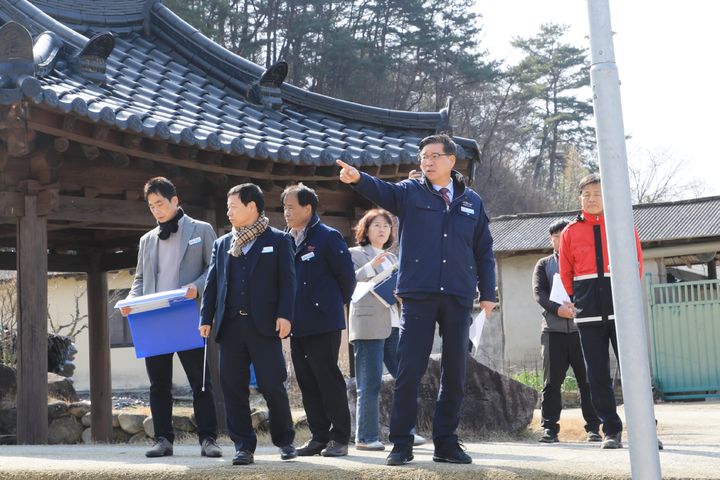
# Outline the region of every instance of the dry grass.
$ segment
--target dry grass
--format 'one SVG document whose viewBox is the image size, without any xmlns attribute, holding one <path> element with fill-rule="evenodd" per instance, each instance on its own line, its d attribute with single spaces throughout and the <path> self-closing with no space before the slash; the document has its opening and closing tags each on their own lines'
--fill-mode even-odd
<svg viewBox="0 0 720 480">
<path fill-rule="evenodd" d="M 580 409 L 566 409 L 562 411 L 560 422 L 560 431 L 558 436 L 560 441 L 571 442 L 582 442 L 586 441 L 585 422 L 582 416 Z M 528 427 L 529 436 L 538 440 L 542 433 L 542 429 L 540 426 L 540 410 L 535 410 L 533 416 L 532 422 Z"/>
</svg>

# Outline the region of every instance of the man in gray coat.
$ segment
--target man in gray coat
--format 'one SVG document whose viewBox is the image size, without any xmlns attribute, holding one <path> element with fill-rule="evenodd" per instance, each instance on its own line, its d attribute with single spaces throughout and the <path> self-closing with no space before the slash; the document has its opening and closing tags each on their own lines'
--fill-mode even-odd
<svg viewBox="0 0 720 480">
<path fill-rule="evenodd" d="M 191 219 L 179 206 L 179 201 L 175 187 L 169 180 L 163 177 L 149 179 L 144 188 L 144 195 L 150 210 L 159 225 L 145 234 L 140 240 L 137 266 L 134 281 L 128 298 L 187 287 L 187 298 L 201 298 L 210 261 L 213 243 L 216 238 L 213 228 L 207 223 Z M 150 386 L 150 405 L 155 435 L 155 444 L 145 454 L 149 457 L 172 456 L 174 436 L 172 424 L 172 410 L 173 400 L 171 392 L 174 353 L 145 357 Z M 223 454 L 216 443 L 217 431 L 216 412 L 209 375 L 205 375 L 206 381 L 203 390 L 203 348 L 177 352 L 193 392 L 193 404 L 202 456 L 219 457 Z M 123 308 L 123 316 L 130 313 L 130 308 Z"/>
<path fill-rule="evenodd" d="M 569 366 L 573 369 L 580 394 L 581 409 L 586 423 L 587 441 L 598 442 L 602 440 L 599 431 L 600 421 L 592 405 L 589 385 L 578 330 L 574 322 L 573 304 L 560 304 L 550 300 L 553 282 L 558 272 L 558 255 L 561 233 L 569 222 L 565 220 L 557 220 L 549 227 L 550 239 L 554 250 L 553 254 L 538 261 L 534 271 L 532 286 L 536 302 L 543 308 L 542 332 L 541 337 L 544 385 L 541 395 L 541 422 L 544 432 L 539 441 L 543 443 L 558 443 L 559 421 L 562 405 L 561 389 Z"/>
</svg>

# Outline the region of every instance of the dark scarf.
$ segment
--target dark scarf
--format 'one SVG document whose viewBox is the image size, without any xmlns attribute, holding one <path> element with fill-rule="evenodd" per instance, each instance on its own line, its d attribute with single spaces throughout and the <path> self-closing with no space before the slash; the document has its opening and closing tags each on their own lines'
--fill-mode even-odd
<svg viewBox="0 0 720 480">
<path fill-rule="evenodd" d="M 268 218 L 262 215 L 252 224 L 238 229 L 234 227 L 232 229 L 232 235 L 233 239 L 230 249 L 228 253 L 235 257 L 242 255 L 242 247 L 259 237 L 268 228 L 269 222 Z"/>
<path fill-rule="evenodd" d="M 167 240 L 173 232 L 175 234 L 178 230 L 178 224 L 180 219 L 184 216 L 184 212 L 182 208 L 178 208 L 177 214 L 170 220 L 165 222 L 158 222 L 159 230 L 158 236 L 160 240 Z"/>
</svg>

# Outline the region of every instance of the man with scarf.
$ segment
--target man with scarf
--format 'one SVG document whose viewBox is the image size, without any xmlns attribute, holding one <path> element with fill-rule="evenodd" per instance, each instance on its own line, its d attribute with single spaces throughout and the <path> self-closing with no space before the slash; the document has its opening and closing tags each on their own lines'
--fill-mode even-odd
<svg viewBox="0 0 720 480">
<path fill-rule="evenodd" d="M 268 218 L 264 214 L 265 201 L 261 190 L 256 184 L 246 183 L 231 188 L 227 195 L 227 215 L 233 229 L 214 243 L 204 292 L 202 298 L 200 334 L 207 338 L 212 330 L 220 348 L 220 378 L 225 401 L 228 432 L 236 451 L 232 465 L 247 465 L 253 463 L 257 440 L 252 423 L 249 401 L 250 363 L 254 366 L 258 387 L 265 399 L 269 410 L 271 439 L 281 452 L 281 459 L 290 460 L 298 455 L 293 443 L 294 431 L 285 383 L 287 375 L 281 340 L 290 334 L 296 290 L 292 240 L 289 235 L 269 226 Z"/>
<path fill-rule="evenodd" d="M 344 377 L 338 366 L 338 359 L 342 330 L 346 328 L 344 306 L 349 303 L 356 284 L 355 270 L 346 242 L 338 231 L 322 223 L 317 214 L 318 197 L 312 189 L 302 184 L 287 187 L 281 195 L 285 220 L 296 245 L 295 264 L 297 275 L 297 292 L 293 333 L 291 341 L 292 359 L 312 438 L 297 451 L 300 456 L 322 455 L 328 457 L 345 456 L 348 452 L 351 424 Z"/>
<path fill-rule="evenodd" d="M 138 263 L 129 297 L 133 297 L 186 287 L 188 299 L 201 297 L 210 260 L 211 249 L 216 236 L 210 224 L 189 218 L 180 207 L 175 185 L 163 176 L 149 179 L 144 188 L 144 195 L 152 214 L 158 223 L 157 227 L 143 235 L 139 243 Z M 145 357 L 147 371 L 150 382 L 150 405 L 155 435 L 155 444 L 145 454 L 149 457 L 172 456 L 174 436 L 172 424 L 172 385 L 173 353 Z M 217 431 L 216 412 L 209 375 L 205 375 L 206 379 L 203 390 L 203 348 L 177 352 L 193 392 L 193 404 L 201 447 L 201 456 L 219 457 L 223 454 L 216 443 Z M 130 313 L 130 308 L 123 308 L 123 316 Z"/>
</svg>

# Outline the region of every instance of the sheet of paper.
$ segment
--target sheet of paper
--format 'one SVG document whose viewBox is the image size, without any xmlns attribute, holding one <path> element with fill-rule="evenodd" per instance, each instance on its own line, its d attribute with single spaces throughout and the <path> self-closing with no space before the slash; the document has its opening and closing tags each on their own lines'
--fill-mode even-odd
<svg viewBox="0 0 720 480">
<path fill-rule="evenodd" d="M 352 303 L 356 303 L 368 293 L 372 290 L 375 284 L 374 282 L 369 281 L 367 282 L 357 282 L 356 287 L 351 298 Z"/>
<path fill-rule="evenodd" d="M 560 277 L 559 273 L 555 273 L 553 277 L 553 281 L 549 298 L 552 301 L 561 305 L 565 303 L 570 303 L 570 298 L 567 293 L 564 287 Z"/>
<path fill-rule="evenodd" d="M 382 271 L 391 270 L 393 269 L 393 265 L 390 261 L 390 260 L 386 258 L 386 259 L 381 263 Z"/>
<path fill-rule="evenodd" d="M 486 318 L 485 310 L 481 310 L 478 315 L 475 316 L 469 330 L 469 336 L 472 343 L 473 352 L 476 352 L 480 344 L 480 340 L 482 332 Z"/>
</svg>

